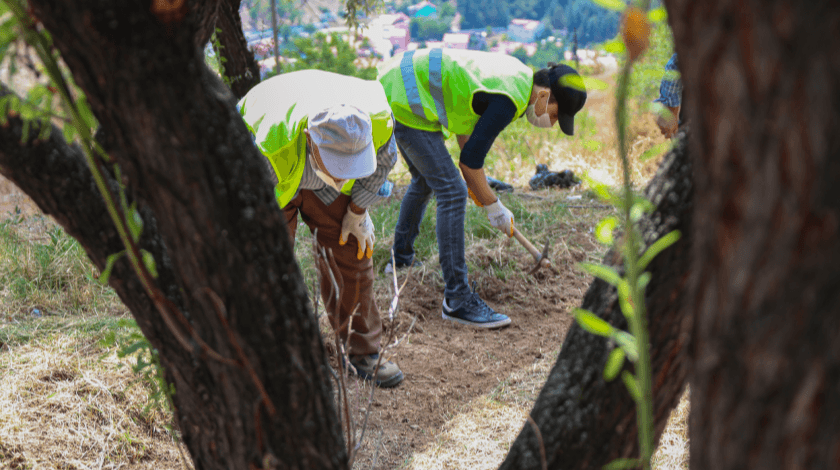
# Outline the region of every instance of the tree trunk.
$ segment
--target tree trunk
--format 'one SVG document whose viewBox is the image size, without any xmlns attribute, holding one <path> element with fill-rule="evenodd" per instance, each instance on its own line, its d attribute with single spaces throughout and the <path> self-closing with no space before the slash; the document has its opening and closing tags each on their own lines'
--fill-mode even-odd
<svg viewBox="0 0 840 470">
<path fill-rule="evenodd" d="M 120 167 L 130 194 L 146 217 L 143 243 L 153 244 L 156 264 L 172 272 L 158 278 L 158 287 L 173 303 L 169 311 L 153 309 L 131 273 L 120 269 L 111 280 L 151 343 L 159 350 L 168 375 L 174 379 L 178 423 L 197 468 L 346 468 L 346 453 L 333 407 L 327 364 L 317 323 L 309 309 L 306 291 L 268 178 L 228 89 L 204 65 L 200 47 L 206 24 L 215 24 L 215 2 L 122 2 L 116 6 L 90 0 L 31 0 L 30 7 L 49 32 L 107 135 L 107 148 Z M 38 167 L 20 160 L 14 181 L 75 234 L 100 268 L 104 257 L 121 249 L 101 210 L 79 204 L 93 199 L 90 175 L 79 166 L 77 152 L 47 151 Z M 27 143 L 25 149 L 60 145 L 57 132 L 51 142 Z M 174 326 L 165 326 L 167 316 Z"/>
<path fill-rule="evenodd" d="M 225 74 L 230 81 L 230 87 L 236 99 L 241 99 L 254 86 L 260 82 L 260 68 L 254 57 L 253 52 L 248 49 L 247 41 L 243 33 L 239 11 L 241 0 L 222 0 L 220 5 L 217 26 L 221 31 L 217 34 L 221 45 L 221 56 L 224 60 Z"/>
<path fill-rule="evenodd" d="M 840 212 L 840 10 L 835 0 L 798 1 L 787 0 L 754 1 L 716 0 L 701 4 L 688 0 L 666 0 L 685 86 L 688 119 L 692 126 L 691 153 L 697 156 L 694 264 L 688 305 L 694 322 L 691 428 L 691 469 L 811 469 L 840 468 L 840 308 L 840 244 L 837 237 Z"/>
<path fill-rule="evenodd" d="M 635 403 L 621 380 L 605 382 L 602 372 L 612 346 L 605 338 L 591 334 L 574 324 L 567 335 L 557 360 L 531 412 L 531 417 L 540 431 L 539 439 L 530 423 L 525 424 L 500 469 L 542 469 L 541 446 L 545 452 L 547 469 L 597 469 L 617 458 L 635 458 L 639 457 Z M 686 145 L 685 133 L 681 133 L 675 148 L 663 161 L 656 176 L 647 187 L 645 194 L 657 209 L 639 223 L 646 246 L 673 230 L 680 230 L 683 238 L 654 258 L 647 270 L 653 275 L 646 292 L 652 359 L 655 433 L 657 440 L 663 431 L 671 410 L 678 402 L 689 371 L 687 318 L 683 308 L 689 270 L 689 256 L 692 230 L 691 217 L 693 198 L 691 177 L 692 165 Z M 590 286 L 581 305 L 619 328 L 627 330 L 627 321 L 619 309 L 616 289 L 597 278 Z M 619 267 L 621 259 L 612 251 L 605 256 L 604 263 Z"/>
</svg>

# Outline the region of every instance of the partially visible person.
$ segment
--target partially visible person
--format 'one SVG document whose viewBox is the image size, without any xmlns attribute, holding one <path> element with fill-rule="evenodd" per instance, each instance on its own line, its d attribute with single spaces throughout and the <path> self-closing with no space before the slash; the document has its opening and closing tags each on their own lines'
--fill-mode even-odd
<svg viewBox="0 0 840 470">
<path fill-rule="evenodd" d="M 654 101 L 662 104 L 668 111 L 657 115 L 656 122 L 662 134 L 667 138 L 671 138 L 675 136 L 681 124 L 682 97 L 683 87 L 682 81 L 679 74 L 677 54 L 674 53 L 665 66 L 665 73 L 660 84 L 660 96 Z"/>
<path fill-rule="evenodd" d="M 436 228 L 440 263 L 445 283 L 442 315 L 444 319 L 480 328 L 497 328 L 510 324 L 510 317 L 492 310 L 468 285 L 468 272 L 465 259 L 465 214 L 468 194 L 486 213 L 491 225 L 509 237 L 513 235 L 514 217 L 492 190 L 483 169 L 487 153 L 500 132 L 514 120 L 524 115 L 536 127 L 550 128 L 557 122 L 564 134 L 573 135 L 574 116 L 586 102 L 586 92 L 581 78 L 574 69 L 565 65 L 556 65 L 534 72 L 516 58 L 503 54 L 477 51 L 435 48 L 399 53 L 380 67 L 379 79 L 384 88 L 396 120 L 395 135 L 398 145 L 412 176 L 412 180 L 402 201 L 394 238 L 394 269 L 416 264 L 414 245 L 427 205 L 433 193 L 437 201 Z M 455 133 L 461 151 L 457 168 L 445 147 L 445 134 Z"/>
<path fill-rule="evenodd" d="M 237 106 L 274 176 L 276 198 L 285 215 L 289 234 L 294 242 L 298 213 L 313 232 L 317 230 L 317 242 L 334 256 L 343 284 L 337 308 L 327 265 L 318 264 L 322 299 L 331 324 L 347 347 L 349 361 L 361 377 L 369 380 L 374 377 L 382 333 L 382 321 L 373 297 L 372 285 L 374 276 L 371 257 L 375 240 L 374 227 L 367 209 L 381 197 L 378 193 L 397 158 L 391 111 L 380 83 L 318 70 L 303 70 L 280 75 L 266 80 L 251 89 Z M 403 380 L 403 373 L 394 362 L 381 363 L 375 383 L 383 388 L 395 386 Z M 352 329 L 348 328 L 352 315 Z"/>
</svg>

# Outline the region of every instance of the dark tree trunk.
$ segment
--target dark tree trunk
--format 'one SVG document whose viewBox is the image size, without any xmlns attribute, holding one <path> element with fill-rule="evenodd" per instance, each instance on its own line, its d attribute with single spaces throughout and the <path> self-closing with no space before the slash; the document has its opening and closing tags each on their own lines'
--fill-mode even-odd
<svg viewBox="0 0 840 470">
<path fill-rule="evenodd" d="M 568 333 L 557 360 L 531 412 L 531 416 L 541 432 L 541 443 L 530 423 L 525 424 L 500 469 L 542 469 L 540 445 L 544 446 L 548 469 L 597 469 L 617 458 L 634 458 L 639 456 L 635 404 L 621 380 L 605 382 L 602 372 L 611 347 L 605 338 L 588 333 L 575 324 Z M 652 357 L 655 434 L 658 439 L 664 428 L 671 410 L 678 402 L 689 372 L 687 326 L 690 322 L 683 309 L 689 271 L 689 256 L 692 230 L 691 217 L 693 196 L 691 179 L 692 165 L 683 132 L 675 148 L 663 161 L 656 176 L 647 187 L 645 194 L 657 209 L 639 223 L 647 246 L 672 230 L 680 230 L 682 238 L 655 258 L 647 268 L 652 277 L 646 293 Z M 619 309 L 616 289 L 597 278 L 590 286 L 581 306 L 627 331 L 627 321 Z M 605 256 L 605 264 L 619 266 L 620 260 L 613 251 Z"/>
<path fill-rule="evenodd" d="M 835 0 L 796 1 L 716 0 L 700 3 L 689 0 L 666 0 L 685 86 L 688 118 L 692 126 L 691 150 L 696 157 L 696 197 L 694 257 L 688 312 L 694 319 L 692 399 L 690 422 L 691 469 L 815 469 L 840 468 L 840 277 L 840 233 L 840 8 Z"/>
<path fill-rule="evenodd" d="M 220 5 L 217 25 L 220 30 L 218 37 L 222 47 L 221 57 L 225 59 L 225 75 L 229 78 L 231 91 L 237 99 L 241 99 L 254 86 L 260 82 L 260 68 L 254 57 L 253 52 L 248 49 L 247 41 L 243 33 L 239 11 L 241 0 L 222 0 Z"/>
<path fill-rule="evenodd" d="M 122 170 L 132 198 L 139 203 L 146 225 L 142 239 L 163 271 L 157 283 L 174 307 L 167 313 L 153 307 L 131 272 L 122 265 L 110 280 L 153 345 L 160 351 L 165 368 L 176 386 L 177 420 L 197 468 L 345 468 L 346 454 L 334 412 L 323 345 L 289 241 L 283 219 L 250 136 L 235 109 L 235 97 L 204 65 L 200 47 L 207 24 L 215 24 L 215 2 L 160 2 L 130 1 L 107 5 L 93 0 L 30 1 L 35 14 L 48 30 L 105 132 L 107 148 Z M 100 268 L 106 256 L 121 249 L 103 211 L 77 152 L 60 143 L 57 131 L 48 142 L 24 144 L 17 154 L 6 130 L 3 171 L 78 238 Z M 19 157 L 26 151 L 42 156 L 30 161 Z M 175 326 L 166 327 L 165 315 Z"/>
</svg>

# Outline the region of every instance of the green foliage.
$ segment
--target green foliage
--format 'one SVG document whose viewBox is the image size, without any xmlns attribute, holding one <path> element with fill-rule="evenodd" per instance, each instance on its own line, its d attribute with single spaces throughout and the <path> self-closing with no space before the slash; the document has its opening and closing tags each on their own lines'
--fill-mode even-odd
<svg viewBox="0 0 840 470">
<path fill-rule="evenodd" d="M 5 302 L 10 315 L 28 314 L 35 305 L 45 314 L 55 314 L 80 309 L 106 310 L 119 303 L 117 298 L 111 289 L 99 285 L 94 276 L 95 270 L 81 246 L 60 227 L 51 225 L 48 221 L 38 217 L 29 218 L 13 217 L 0 224 L 0 285 L 4 286 Z M 42 226 L 43 234 L 36 239 L 32 239 L 34 232 L 30 229 Z"/>
<path fill-rule="evenodd" d="M 134 386 L 139 383 L 145 385 L 149 391 L 148 399 L 143 409 L 144 415 L 155 409 L 169 415 L 172 411 L 172 397 L 175 393 L 174 385 L 167 382 L 164 376 L 164 371 L 158 352 L 143 335 L 135 321 L 131 319 L 119 319 L 117 327 L 108 331 L 106 335 L 100 342 L 100 346 L 115 346 L 119 348 L 117 354 L 119 358 L 128 358 L 133 359 L 132 371 L 138 377 L 128 387 Z M 171 433 L 172 427 L 168 425 L 168 429 Z"/>
<path fill-rule="evenodd" d="M 565 42 L 571 45 L 575 31 L 577 35 L 578 47 L 582 48 L 605 41 L 616 36 L 618 32 L 620 17 L 619 13 L 613 10 L 601 8 L 590 0 L 570 0 L 562 6 L 565 17 L 568 34 Z"/>
<path fill-rule="evenodd" d="M 271 8 L 271 0 L 243 0 L 242 5 L 247 10 L 251 23 L 261 27 L 270 28 L 272 15 Z M 302 16 L 302 11 L 297 2 L 290 0 L 276 0 L 276 13 L 278 22 L 278 26 L 287 26 L 286 31 L 288 31 L 288 26 L 298 23 Z"/>
<path fill-rule="evenodd" d="M 625 356 L 624 350 L 620 348 L 616 348 L 611 351 L 606 363 L 603 374 L 606 381 L 612 381 L 617 376 L 624 364 Z"/>
<path fill-rule="evenodd" d="M 526 64 L 535 69 L 545 68 L 550 63 L 559 63 L 563 58 L 567 48 L 564 46 L 558 46 L 555 42 L 546 40 L 538 42 L 536 52 L 530 57 L 523 58 L 516 56 Z"/>
<path fill-rule="evenodd" d="M 498 0 L 459 0 L 457 7 L 462 16 L 462 28 L 466 29 L 479 28 L 483 28 L 487 26 L 500 27 L 507 26 L 511 18 L 509 10 L 510 1 Z"/>
<path fill-rule="evenodd" d="M 552 28 L 557 29 L 565 29 L 567 26 L 567 19 L 565 11 L 561 5 L 558 2 L 550 11 L 548 18 L 549 23 Z"/>
<path fill-rule="evenodd" d="M 340 35 L 334 33 L 328 36 L 323 33 L 318 33 L 308 38 L 298 38 L 294 40 L 295 48 L 288 51 L 290 58 L 297 59 L 294 63 L 287 65 L 282 68 L 283 73 L 299 70 L 310 69 L 324 70 L 371 80 L 376 78 L 377 72 L 374 66 L 358 68 L 355 63 L 357 56 L 356 52 L 350 44 L 342 39 Z"/>
<path fill-rule="evenodd" d="M 345 9 L 346 9 L 344 17 L 348 25 L 351 29 L 355 29 L 359 27 L 358 17 L 368 17 L 382 7 L 384 1 L 380 0 L 348 0 L 345 4 Z"/>
<path fill-rule="evenodd" d="M 453 17 L 425 18 L 421 18 L 412 18 L 410 24 L 411 38 L 416 41 L 441 40 L 444 34 L 449 31 Z"/>
<path fill-rule="evenodd" d="M 377 241 L 375 245 L 373 254 L 374 268 L 377 272 L 381 272 L 384 267 L 391 259 L 390 251 L 393 238 L 393 231 L 399 215 L 401 199 L 391 197 L 382 204 L 374 206 L 371 210 L 371 217 L 375 227 Z M 437 240 L 435 228 L 436 214 L 436 205 L 433 199 L 427 207 L 420 225 L 420 233 L 415 242 L 415 250 L 417 258 L 422 260 L 429 259 L 437 252 Z"/>
<path fill-rule="evenodd" d="M 218 35 L 221 31 L 221 29 L 217 27 L 211 36 L 210 41 L 212 48 L 212 54 L 205 50 L 205 61 L 209 67 L 219 74 L 226 85 L 230 88 L 231 81 L 226 73 L 224 63 L 225 65 L 226 60 L 221 53 L 223 46 L 220 41 Z"/>
<path fill-rule="evenodd" d="M 514 0 L 509 3 L 509 14 L 511 18 L 523 19 L 540 20 L 546 15 L 549 2 L 541 0 Z"/>
<path fill-rule="evenodd" d="M 640 459 L 634 459 L 622 458 L 620 459 L 616 459 L 608 464 L 602 467 L 602 470 L 615 470 L 634 469 L 639 467 L 642 463 Z"/>
</svg>

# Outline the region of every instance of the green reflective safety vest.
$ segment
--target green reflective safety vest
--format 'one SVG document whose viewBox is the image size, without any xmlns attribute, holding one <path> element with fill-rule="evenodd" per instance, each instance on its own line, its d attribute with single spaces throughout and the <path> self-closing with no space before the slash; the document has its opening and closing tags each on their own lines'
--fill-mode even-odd
<svg viewBox="0 0 840 470">
<path fill-rule="evenodd" d="M 533 84 L 533 70 L 514 57 L 503 54 L 469 50 L 435 48 L 403 52 L 380 65 L 378 78 L 384 88 L 396 120 L 409 127 L 429 131 L 439 131 L 443 128 L 460 135 L 471 135 L 480 116 L 474 112 L 472 104 L 474 95 L 478 92 L 501 94 L 510 98 L 516 106 L 516 116 L 521 116 L 527 107 Z"/>
<path fill-rule="evenodd" d="M 370 116 L 372 123 L 372 136 L 374 147 L 378 150 L 389 141 L 393 133 L 393 125 L 391 111 L 382 87 L 377 81 L 366 80 L 319 70 L 302 70 L 276 76 L 266 80 L 253 87 L 238 103 L 237 108 L 254 137 L 255 142 L 260 151 L 270 162 L 279 180 L 275 188 L 275 195 L 281 208 L 286 206 L 296 194 L 301 181 L 306 163 L 306 137 L 303 130 L 307 128 L 309 117 L 329 107 L 345 104 L 356 106 Z M 354 180 L 350 180 L 342 188 L 342 193 L 350 195 Z"/>
</svg>

